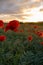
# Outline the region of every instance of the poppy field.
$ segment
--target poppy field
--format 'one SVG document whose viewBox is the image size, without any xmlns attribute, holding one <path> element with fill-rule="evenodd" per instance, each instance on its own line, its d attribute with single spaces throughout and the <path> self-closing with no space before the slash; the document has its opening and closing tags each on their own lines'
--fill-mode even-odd
<svg viewBox="0 0 43 65">
<path fill-rule="evenodd" d="M 10 23 L 4 23 L 1 19 L 0 22 L 0 65 L 43 65 L 43 23 L 19 23 L 19 21 L 15 20 L 8 22 Z"/>
</svg>

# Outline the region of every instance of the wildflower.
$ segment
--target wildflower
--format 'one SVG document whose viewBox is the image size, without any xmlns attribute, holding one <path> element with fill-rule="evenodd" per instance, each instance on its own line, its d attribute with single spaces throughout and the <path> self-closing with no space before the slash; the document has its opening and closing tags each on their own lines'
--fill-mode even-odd
<svg viewBox="0 0 43 65">
<path fill-rule="evenodd" d="M 4 28 L 4 24 L 2 20 L 0 20 L 0 28 L 4 29 L 2 28 Z"/>
<path fill-rule="evenodd" d="M 39 37 L 43 38 L 43 31 L 38 31 L 37 34 Z"/>
<path fill-rule="evenodd" d="M 19 32 L 19 30 L 18 29 L 14 29 L 14 32 Z"/>
<path fill-rule="evenodd" d="M 9 30 L 13 30 L 13 32 L 15 28 L 16 30 L 20 25 L 19 21 L 15 20 L 11 20 L 13 21 L 10 21 L 7 25 L 5 29 L 5 32 Z"/>
<path fill-rule="evenodd" d="M 20 30 L 20 32 L 24 32 L 24 30 Z"/>
<path fill-rule="evenodd" d="M 43 42 L 40 42 L 41 45 L 43 45 Z"/>
<path fill-rule="evenodd" d="M 37 29 L 39 27 L 36 25 L 34 25 L 34 28 Z"/>
<path fill-rule="evenodd" d="M 6 36 L 2 35 L 0 37 L 0 41 L 2 41 L 6 40 Z"/>
<path fill-rule="evenodd" d="M 32 36 L 28 36 L 28 40 L 31 41 L 32 41 L 33 37 Z"/>
</svg>

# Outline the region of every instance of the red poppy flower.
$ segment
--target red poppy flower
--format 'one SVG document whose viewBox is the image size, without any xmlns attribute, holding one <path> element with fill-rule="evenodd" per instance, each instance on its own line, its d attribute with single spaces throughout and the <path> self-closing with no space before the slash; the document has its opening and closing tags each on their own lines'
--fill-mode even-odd
<svg viewBox="0 0 43 65">
<path fill-rule="evenodd" d="M 14 29 L 14 32 L 19 32 L 19 30 L 18 29 Z"/>
<path fill-rule="evenodd" d="M 13 21 L 10 21 L 7 25 L 5 29 L 5 31 L 8 31 L 9 29 L 12 30 L 17 29 L 20 25 L 19 21 L 15 20 L 11 20 Z"/>
<path fill-rule="evenodd" d="M 41 45 L 43 45 L 43 42 L 40 42 Z"/>
<path fill-rule="evenodd" d="M 39 31 L 38 33 L 37 31 L 37 35 L 42 38 L 43 38 L 43 31 Z"/>
<path fill-rule="evenodd" d="M 4 29 L 2 28 L 4 28 L 4 24 L 2 20 L 0 20 L 0 28 Z"/>
<path fill-rule="evenodd" d="M 39 27 L 36 25 L 34 25 L 34 28 L 37 29 Z"/>
<path fill-rule="evenodd" d="M 2 35 L 0 37 L 0 41 L 2 41 L 6 40 L 6 36 Z"/>
<path fill-rule="evenodd" d="M 33 37 L 32 36 L 28 36 L 28 40 L 31 41 L 32 41 Z"/>
<path fill-rule="evenodd" d="M 41 31 L 39 35 L 41 37 L 43 37 L 43 33 Z"/>
</svg>

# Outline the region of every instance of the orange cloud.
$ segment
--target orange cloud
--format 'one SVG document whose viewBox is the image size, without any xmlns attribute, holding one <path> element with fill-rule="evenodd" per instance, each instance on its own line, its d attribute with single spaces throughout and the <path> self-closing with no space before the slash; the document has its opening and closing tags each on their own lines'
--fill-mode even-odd
<svg viewBox="0 0 43 65">
<path fill-rule="evenodd" d="M 39 10 L 41 11 L 39 12 L 43 12 L 43 8 Z"/>
<path fill-rule="evenodd" d="M 41 0 L 32 0 L 35 2 L 41 2 Z"/>
</svg>

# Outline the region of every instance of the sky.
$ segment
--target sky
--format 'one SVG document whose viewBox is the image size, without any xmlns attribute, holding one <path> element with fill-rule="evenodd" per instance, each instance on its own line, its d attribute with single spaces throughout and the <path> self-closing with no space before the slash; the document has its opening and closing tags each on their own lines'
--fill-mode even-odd
<svg viewBox="0 0 43 65">
<path fill-rule="evenodd" d="M 27 22 L 32 22 L 43 21 L 43 0 L 0 0 L 0 19 L 1 19 L 8 22 L 10 20 L 16 19 L 20 21 Z"/>
</svg>

